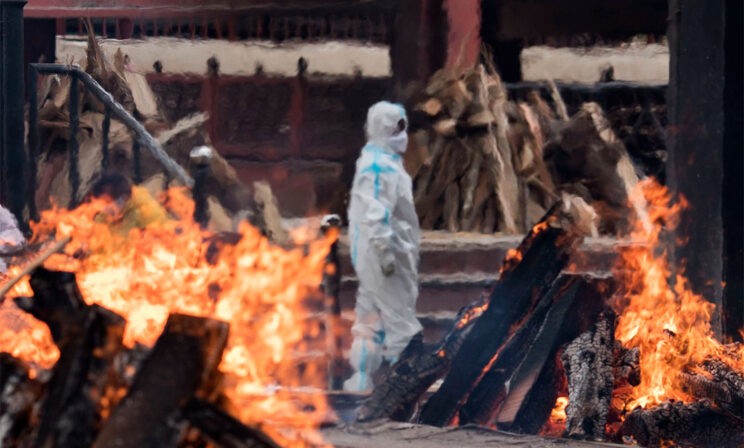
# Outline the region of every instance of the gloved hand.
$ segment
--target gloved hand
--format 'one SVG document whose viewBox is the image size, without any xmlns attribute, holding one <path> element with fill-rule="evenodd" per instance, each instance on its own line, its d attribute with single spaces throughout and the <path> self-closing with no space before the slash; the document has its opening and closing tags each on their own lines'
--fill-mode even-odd
<svg viewBox="0 0 744 448">
<path fill-rule="evenodd" d="M 391 276 L 395 271 L 395 259 L 392 251 L 385 251 L 381 257 L 381 269 L 384 275 L 387 277 Z"/>
</svg>

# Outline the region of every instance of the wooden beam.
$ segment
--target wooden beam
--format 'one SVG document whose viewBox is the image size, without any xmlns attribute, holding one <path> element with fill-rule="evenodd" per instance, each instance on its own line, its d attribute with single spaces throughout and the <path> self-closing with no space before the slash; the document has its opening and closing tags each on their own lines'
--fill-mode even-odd
<svg viewBox="0 0 744 448">
<path fill-rule="evenodd" d="M 566 0 L 559 2 L 548 0 L 486 0 L 491 16 L 484 19 L 484 27 L 492 28 L 483 32 L 488 36 L 495 37 L 502 41 L 514 39 L 531 39 L 552 36 L 567 36 L 582 33 L 594 33 L 609 37 L 628 37 L 641 33 L 664 34 L 666 26 L 666 0 L 635 0 L 620 2 L 609 0 Z M 490 4 L 496 4 L 495 10 Z"/>
<path fill-rule="evenodd" d="M 737 202 L 724 203 L 724 168 L 730 151 L 741 152 L 741 147 L 725 150 L 726 117 L 733 112 L 725 110 L 726 63 L 741 56 L 725 53 L 726 23 L 726 0 L 699 2 L 692 0 L 669 0 L 669 14 L 670 76 L 668 99 L 669 130 L 667 175 L 668 183 L 673 192 L 686 198 L 690 206 L 688 211 L 684 213 L 677 231 L 677 240 L 687 241 L 685 246 L 671 244 L 676 267 L 684 267 L 692 288 L 717 305 L 717 314 L 714 318 L 713 327 L 720 335 L 723 284 L 724 280 L 724 210 L 729 207 L 741 208 L 741 191 L 737 192 Z M 742 225 L 739 221 L 738 226 L 731 226 L 730 232 L 741 232 Z M 730 174 L 741 178 L 742 172 L 740 166 L 731 168 L 738 172 Z M 732 280 L 741 277 L 741 272 L 728 272 Z M 740 78 L 729 82 L 742 83 Z"/>
<path fill-rule="evenodd" d="M 744 327 L 744 278 L 741 274 L 744 270 L 744 227 L 744 208 L 740 202 L 744 191 L 744 113 L 744 61 L 741 56 L 744 51 L 744 3 L 739 0 L 727 0 L 726 4 L 724 48 L 725 57 L 724 104 L 724 168 L 723 177 L 724 267 L 724 279 L 726 283 L 723 296 L 724 318 L 724 331 L 727 336 L 742 342 L 744 337 L 741 331 Z"/>
</svg>

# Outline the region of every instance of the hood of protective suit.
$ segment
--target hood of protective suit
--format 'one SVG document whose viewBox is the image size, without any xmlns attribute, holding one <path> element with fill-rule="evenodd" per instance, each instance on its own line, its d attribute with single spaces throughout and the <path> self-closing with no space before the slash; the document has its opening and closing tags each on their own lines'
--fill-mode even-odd
<svg viewBox="0 0 744 448">
<path fill-rule="evenodd" d="M 368 111 L 367 122 L 365 127 L 368 141 L 393 151 L 396 153 L 401 154 L 406 151 L 408 141 L 407 128 L 408 121 L 405 109 L 401 105 L 392 103 L 385 101 L 374 104 Z"/>
</svg>

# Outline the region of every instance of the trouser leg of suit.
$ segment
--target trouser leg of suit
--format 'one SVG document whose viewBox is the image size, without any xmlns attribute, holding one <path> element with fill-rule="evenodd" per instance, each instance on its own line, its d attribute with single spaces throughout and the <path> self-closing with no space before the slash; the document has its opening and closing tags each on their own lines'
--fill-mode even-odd
<svg viewBox="0 0 744 448">
<path fill-rule="evenodd" d="M 377 292 L 377 307 L 380 312 L 383 330 L 385 334 L 383 357 L 391 363 L 396 362 L 400 354 L 405 348 L 414 335 L 422 331 L 422 327 L 416 317 L 416 303 L 418 295 L 418 282 L 414 259 L 407 254 L 396 254 L 397 263 L 395 272 L 390 276 L 383 279 Z"/>
<path fill-rule="evenodd" d="M 382 363 L 383 355 L 383 342 L 385 338 L 380 319 L 379 311 L 376 305 L 377 300 L 374 295 L 374 288 L 360 278 L 360 283 L 355 306 L 355 322 L 352 328 L 353 341 L 351 347 L 349 359 L 351 365 L 355 372 L 349 379 L 344 382 L 344 390 L 351 391 L 363 391 L 373 389 L 372 376 Z"/>
</svg>

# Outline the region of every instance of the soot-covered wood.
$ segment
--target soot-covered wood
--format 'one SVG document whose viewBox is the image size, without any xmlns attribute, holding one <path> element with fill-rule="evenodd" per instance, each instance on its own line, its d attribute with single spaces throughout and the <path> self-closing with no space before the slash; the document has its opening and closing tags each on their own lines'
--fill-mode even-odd
<svg viewBox="0 0 744 448">
<path fill-rule="evenodd" d="M 92 446 L 100 448 L 115 446 L 121 448 L 172 446 L 177 437 L 181 424 L 178 418 L 179 407 L 192 397 L 199 389 L 207 386 L 221 358 L 228 336 L 228 325 L 220 321 L 178 314 L 171 314 L 161 335 L 135 377 L 132 385 L 124 399 L 113 411 L 111 416 L 100 432 Z"/>
<path fill-rule="evenodd" d="M 495 424 L 500 428 L 519 432 L 536 433 L 548 417 L 557 397 L 558 389 L 561 382 L 560 369 L 556 369 L 557 354 L 561 347 L 593 325 L 604 306 L 604 299 L 612 290 L 612 282 L 608 279 L 593 278 L 576 275 L 562 275 L 543 296 L 530 315 L 500 351 L 494 363 L 470 395 L 460 415 L 460 423 Z"/>
<path fill-rule="evenodd" d="M 193 398 L 182 408 L 182 416 L 214 444 L 218 447 L 225 448 L 276 448 L 280 447 L 273 440 L 257 429 L 246 426 L 239 421 L 212 404 L 199 399 Z"/>
<path fill-rule="evenodd" d="M 443 376 L 450 367 L 452 359 L 459 349 L 474 322 L 480 315 L 488 299 L 485 295 L 459 311 L 453 327 L 435 350 L 425 351 L 420 337 L 413 339 L 402 353 L 398 362 L 393 365 L 389 374 L 376 385 L 370 397 L 360 407 L 356 416 L 359 421 L 368 421 L 381 418 L 391 418 L 397 420 L 408 420 L 418 401 L 434 382 Z"/>
<path fill-rule="evenodd" d="M 6 353 L 0 353 L 0 446 L 20 446 L 24 444 L 26 438 L 31 430 L 33 405 L 37 402 L 42 392 L 42 385 L 29 377 L 28 367 L 19 360 Z"/>
<path fill-rule="evenodd" d="M 481 317 L 474 323 L 461 348 L 451 362 L 458 369 L 450 369 L 441 387 L 428 401 L 422 411 L 420 422 L 436 426 L 443 426 L 451 422 L 507 338 L 512 327 L 524 319 L 567 264 L 570 253 L 577 238 L 565 230 L 550 225 L 555 208 L 535 227 L 520 245 L 520 260 L 513 259 L 505 261 L 505 270 L 491 292 L 488 307 Z"/>
<path fill-rule="evenodd" d="M 613 363 L 614 345 L 614 314 L 608 311 L 604 313 L 592 328 L 582 334 L 567 346 L 560 358 L 568 381 L 569 403 L 566 409 L 566 436 L 573 438 L 600 440 L 604 439 L 605 426 L 612 396 L 614 383 Z"/>
<path fill-rule="evenodd" d="M 688 370 L 681 374 L 684 391 L 697 398 L 706 398 L 712 400 L 715 404 L 739 417 L 744 419 L 744 373 L 737 371 L 720 359 L 710 358 L 703 361 L 698 367 L 708 374 L 705 374 Z"/>
<path fill-rule="evenodd" d="M 121 351 L 125 321 L 119 315 L 95 305 L 91 306 L 86 305 L 77 286 L 74 274 L 47 270 L 39 267 L 32 275 L 30 283 L 35 295 L 32 300 L 22 298 L 15 301 L 19 306 L 47 324 L 60 351 L 60 357 L 54 367 L 51 379 L 46 387 L 39 422 L 32 446 L 43 447 L 47 446 L 88 447 L 92 441 L 103 417 L 104 410 L 101 399 L 105 394 L 113 368 L 113 359 Z"/>
<path fill-rule="evenodd" d="M 637 408 L 627 415 L 625 420 L 618 433 L 618 438 L 631 438 L 643 447 L 656 447 L 667 446 L 666 441 L 673 441 L 678 446 L 729 448 L 738 448 L 744 444 L 744 420 L 716 407 L 710 400 L 703 400 L 688 404 L 680 402 L 665 402 L 658 406 L 648 409 Z"/>
</svg>

